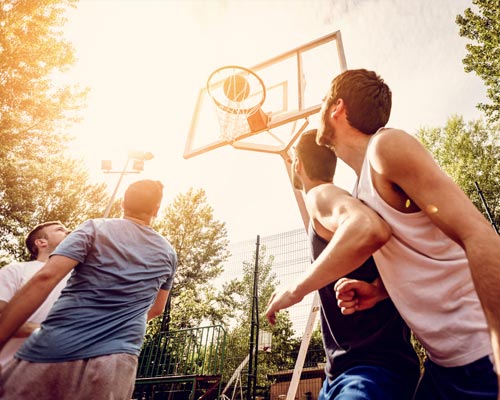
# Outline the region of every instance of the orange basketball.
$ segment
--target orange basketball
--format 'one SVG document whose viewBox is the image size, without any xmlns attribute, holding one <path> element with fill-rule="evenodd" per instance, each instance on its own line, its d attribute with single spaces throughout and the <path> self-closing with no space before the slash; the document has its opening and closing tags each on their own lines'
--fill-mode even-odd
<svg viewBox="0 0 500 400">
<path fill-rule="evenodd" d="M 244 77 L 240 75 L 232 75 L 225 79 L 223 86 L 224 93 L 228 99 L 235 102 L 239 102 L 247 99 L 250 93 L 250 86 L 248 80 Z"/>
</svg>

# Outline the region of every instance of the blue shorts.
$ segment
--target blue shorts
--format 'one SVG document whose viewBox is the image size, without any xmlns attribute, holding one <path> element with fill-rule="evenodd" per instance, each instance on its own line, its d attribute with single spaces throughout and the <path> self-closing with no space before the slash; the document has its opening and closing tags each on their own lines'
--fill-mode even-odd
<svg viewBox="0 0 500 400">
<path fill-rule="evenodd" d="M 442 367 L 434 363 L 428 359 L 425 362 L 425 372 L 418 386 L 415 396 L 415 400 L 487 400 L 485 399 L 497 400 L 498 386 L 497 376 L 493 369 L 493 365 L 489 357 L 487 356 L 472 363 L 458 367 Z"/>
<path fill-rule="evenodd" d="M 317 400 L 411 400 L 418 380 L 418 376 L 399 373 L 382 367 L 372 366 L 357 366 L 346 371 L 331 381 L 327 378 L 324 383 Z"/>
</svg>

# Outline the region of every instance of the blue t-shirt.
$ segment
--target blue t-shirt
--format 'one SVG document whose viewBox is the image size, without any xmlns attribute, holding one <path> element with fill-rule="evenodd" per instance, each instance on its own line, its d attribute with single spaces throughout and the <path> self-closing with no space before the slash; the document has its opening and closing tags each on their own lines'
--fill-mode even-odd
<svg viewBox="0 0 500 400">
<path fill-rule="evenodd" d="M 147 312 L 155 300 L 159 289 L 171 290 L 178 257 L 169 242 L 151 228 L 126 219 L 95 219 L 84 222 L 63 241 L 51 255 L 62 255 L 78 261 L 64 289 L 39 330 L 32 334 L 16 354 L 17 358 L 34 362 L 56 362 L 83 359 L 110 354 L 125 353 L 136 355 L 140 353 L 146 326 Z"/>
</svg>

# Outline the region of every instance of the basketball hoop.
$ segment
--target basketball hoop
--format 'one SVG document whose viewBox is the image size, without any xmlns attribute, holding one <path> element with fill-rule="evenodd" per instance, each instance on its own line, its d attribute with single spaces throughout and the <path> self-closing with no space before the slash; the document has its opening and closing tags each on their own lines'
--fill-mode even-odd
<svg viewBox="0 0 500 400">
<path fill-rule="evenodd" d="M 258 350 L 263 352 L 270 353 L 272 350 L 272 333 L 267 331 L 261 330 L 259 330 L 258 341 Z"/>
<path fill-rule="evenodd" d="M 267 125 L 267 115 L 260 109 L 266 98 L 266 91 L 265 86 L 261 78 L 252 71 L 246 68 L 237 66 L 225 66 L 214 71 L 209 77 L 207 81 L 207 92 L 214 102 L 216 106 L 221 135 L 225 139 L 231 142 L 238 136 L 249 131 L 254 132 L 265 129 Z"/>
</svg>

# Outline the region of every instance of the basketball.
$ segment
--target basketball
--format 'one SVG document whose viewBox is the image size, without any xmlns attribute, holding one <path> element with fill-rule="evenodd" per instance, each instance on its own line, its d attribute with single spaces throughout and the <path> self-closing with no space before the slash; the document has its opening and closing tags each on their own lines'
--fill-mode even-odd
<svg viewBox="0 0 500 400">
<path fill-rule="evenodd" d="M 250 86 L 248 80 L 244 77 L 240 75 L 232 75 L 225 79 L 223 86 L 224 93 L 228 99 L 235 102 L 239 102 L 247 99 L 250 93 Z"/>
</svg>

